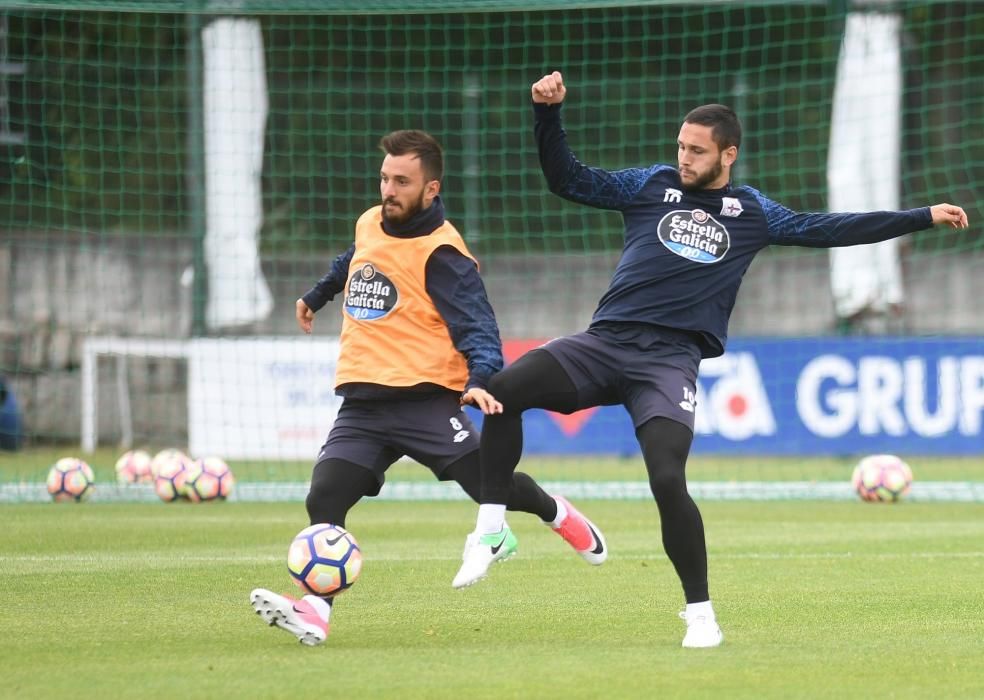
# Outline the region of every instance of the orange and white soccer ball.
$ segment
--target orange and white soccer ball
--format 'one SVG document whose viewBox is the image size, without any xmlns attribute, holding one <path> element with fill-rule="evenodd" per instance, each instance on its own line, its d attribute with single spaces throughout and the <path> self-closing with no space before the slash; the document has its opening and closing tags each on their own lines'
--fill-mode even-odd
<svg viewBox="0 0 984 700">
<path fill-rule="evenodd" d="M 191 461 L 187 454 L 181 450 L 174 448 L 169 448 L 158 451 L 153 457 L 150 464 L 151 480 L 155 479 L 161 470 L 162 466 L 172 461 L 180 461 L 187 462 Z"/>
<path fill-rule="evenodd" d="M 884 502 L 891 503 L 899 501 L 909 493 L 914 476 L 909 466 L 900 458 L 894 455 L 880 454 L 863 458 L 854 469 L 852 476 L 852 483 L 855 490 L 863 500 L 871 502 Z"/>
<path fill-rule="evenodd" d="M 331 524 L 317 524 L 308 527 L 297 534 L 289 547 L 287 566 L 292 579 L 305 593 L 320 596 L 336 595 L 348 589 L 359 576 L 362 566 L 362 553 L 354 537 L 342 527 Z"/>
<path fill-rule="evenodd" d="M 191 461 L 182 454 L 178 454 L 159 462 L 155 469 L 154 486 L 155 491 L 161 500 L 169 502 L 187 498 L 186 485 L 186 478 Z"/>
<path fill-rule="evenodd" d="M 46 483 L 47 489 L 53 500 L 57 502 L 80 502 L 89 498 L 93 492 L 95 480 L 92 469 L 85 461 L 75 458 L 61 458 L 50 468 Z"/>
<path fill-rule="evenodd" d="M 193 502 L 200 502 L 226 499 L 234 489 L 235 479 L 231 470 L 226 462 L 220 458 L 213 456 L 195 460 L 187 468 L 185 479 L 185 495 Z"/>
<path fill-rule="evenodd" d="M 123 483 L 149 482 L 153 480 L 151 469 L 152 458 L 146 451 L 137 449 L 125 452 L 117 461 L 115 465 L 115 470 L 118 482 Z"/>
</svg>

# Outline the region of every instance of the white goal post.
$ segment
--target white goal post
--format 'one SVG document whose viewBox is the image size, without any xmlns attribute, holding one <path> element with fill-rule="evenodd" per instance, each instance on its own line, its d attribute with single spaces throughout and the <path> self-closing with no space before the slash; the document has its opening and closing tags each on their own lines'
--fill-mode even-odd
<svg viewBox="0 0 984 700">
<path fill-rule="evenodd" d="M 338 340 L 297 337 L 204 338 L 187 340 L 137 339 L 114 337 L 92 337 L 83 342 L 81 389 L 81 448 L 90 454 L 99 442 L 99 359 L 103 356 L 116 357 L 116 392 L 119 405 L 121 443 L 129 448 L 133 440 L 128 357 L 185 359 L 188 363 L 188 451 L 198 456 L 213 454 L 232 459 L 310 459 L 316 454 L 335 418 L 340 400 L 332 390 L 338 354 Z"/>
<path fill-rule="evenodd" d="M 189 355 L 189 340 L 162 340 L 113 337 L 87 338 L 83 343 L 81 365 L 81 448 L 86 453 L 92 453 L 98 444 L 98 359 L 103 355 L 116 357 L 116 385 L 120 411 L 121 427 L 121 444 L 126 447 L 132 446 L 132 417 L 130 409 L 127 358 L 131 356 L 144 357 L 187 359 Z"/>
</svg>

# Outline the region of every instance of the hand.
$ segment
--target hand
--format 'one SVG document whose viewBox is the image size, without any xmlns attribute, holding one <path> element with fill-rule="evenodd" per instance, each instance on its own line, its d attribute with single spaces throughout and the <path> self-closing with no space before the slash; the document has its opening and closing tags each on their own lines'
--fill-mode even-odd
<svg viewBox="0 0 984 700">
<path fill-rule="evenodd" d="M 487 415 L 494 414 L 499 414 L 503 412 L 503 405 L 484 389 L 473 387 L 462 394 L 461 403 L 474 405 Z"/>
<path fill-rule="evenodd" d="M 948 223 L 955 228 L 968 228 L 968 218 L 965 211 L 961 207 L 945 203 L 941 203 L 930 207 L 933 224 L 936 225 L 944 223 Z"/>
<path fill-rule="evenodd" d="M 302 299 L 298 299 L 295 305 L 296 309 L 295 313 L 298 324 L 301 330 L 305 333 L 310 334 L 312 330 L 312 326 L 314 317 L 314 313 L 306 304 Z"/>
<path fill-rule="evenodd" d="M 566 88 L 564 85 L 562 73 L 555 71 L 545 76 L 531 85 L 532 99 L 534 103 L 547 104 L 559 104 L 564 101 L 566 94 Z"/>
</svg>

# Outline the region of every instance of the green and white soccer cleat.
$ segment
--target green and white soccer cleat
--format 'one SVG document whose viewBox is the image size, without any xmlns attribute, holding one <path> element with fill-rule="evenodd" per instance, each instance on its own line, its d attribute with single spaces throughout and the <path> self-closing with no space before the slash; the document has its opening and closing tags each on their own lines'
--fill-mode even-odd
<svg viewBox="0 0 984 700">
<path fill-rule="evenodd" d="M 472 585 L 486 576 L 492 563 L 505 560 L 516 554 L 518 542 L 510 527 L 504 526 L 499 532 L 480 536 L 475 533 L 468 534 L 463 555 L 463 563 L 452 583 L 453 588 L 461 588 Z"/>
</svg>

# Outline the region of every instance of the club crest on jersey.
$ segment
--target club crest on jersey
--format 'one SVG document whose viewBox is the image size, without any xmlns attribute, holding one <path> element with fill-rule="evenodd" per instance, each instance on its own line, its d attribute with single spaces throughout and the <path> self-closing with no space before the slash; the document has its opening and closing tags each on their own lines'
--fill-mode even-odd
<svg viewBox="0 0 984 700">
<path fill-rule="evenodd" d="M 737 217 L 743 212 L 743 208 L 739 199 L 731 197 L 722 197 L 722 208 L 720 213 L 722 216 Z"/>
<path fill-rule="evenodd" d="M 674 210 L 665 215 L 658 224 L 658 234 L 663 245 L 673 253 L 698 263 L 709 264 L 722 260 L 730 247 L 730 235 L 726 227 L 701 208 L 693 210 Z"/>
<path fill-rule="evenodd" d="M 343 308 L 346 314 L 356 320 L 373 320 L 378 319 L 386 315 L 395 307 L 398 300 L 398 292 L 392 281 L 379 271 L 370 263 L 366 263 L 352 274 L 347 285 Z"/>
</svg>

